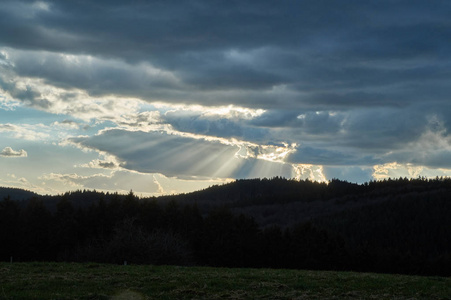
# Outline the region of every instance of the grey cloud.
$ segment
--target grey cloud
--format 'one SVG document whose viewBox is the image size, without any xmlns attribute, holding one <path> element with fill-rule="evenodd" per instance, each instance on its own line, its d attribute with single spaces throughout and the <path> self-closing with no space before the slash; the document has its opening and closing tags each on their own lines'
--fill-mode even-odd
<svg viewBox="0 0 451 300">
<path fill-rule="evenodd" d="M 342 113 L 334 113 L 326 111 L 314 112 L 310 111 L 282 110 L 269 110 L 258 116 L 250 119 L 242 119 L 229 116 L 223 117 L 216 115 L 205 115 L 195 111 L 170 111 L 164 114 L 162 121 L 171 124 L 174 129 L 181 131 L 213 136 L 228 138 L 236 138 L 259 143 L 265 143 L 269 138 L 276 139 L 276 135 L 281 134 L 280 138 L 286 138 L 296 130 L 295 136 L 299 137 L 303 135 L 319 135 L 323 134 L 327 136 L 334 135 L 342 129 L 342 123 L 346 115 Z M 279 142 L 287 141 L 282 139 Z"/>
<path fill-rule="evenodd" d="M 295 110 L 280 110 L 274 109 L 276 110 L 269 110 L 265 112 L 265 113 L 258 117 L 253 119 L 250 123 L 256 126 L 267 127 L 288 127 L 295 126 L 300 120 L 296 118 L 302 113 Z"/>
<path fill-rule="evenodd" d="M 386 109 L 376 109 L 357 111 L 350 114 L 343 126 L 344 132 L 338 143 L 343 144 L 364 150 L 367 149 L 373 152 L 394 150 L 404 147 L 409 143 L 415 141 L 427 128 L 427 117 L 420 107 L 410 108 Z"/>
<path fill-rule="evenodd" d="M 36 18 L 29 20 L 28 24 L 37 22 L 45 27 L 54 28 L 80 36 L 92 36 L 108 43 L 98 50 L 99 45 L 93 42 L 91 51 L 99 50 L 124 56 L 127 50 L 136 55 L 133 51 L 140 51 L 142 56 L 148 56 L 148 52 L 161 54 L 163 52 L 176 53 L 181 51 L 224 48 L 230 45 L 242 45 L 246 48 L 253 48 L 257 45 L 271 43 L 287 46 L 295 45 L 304 40 L 335 33 L 347 36 L 350 29 L 354 32 L 376 28 L 384 29 L 386 25 L 402 25 L 407 32 L 396 32 L 391 34 L 406 39 L 415 36 L 410 28 L 426 22 L 435 28 L 441 28 L 435 24 L 448 20 L 445 11 L 450 8 L 446 2 L 427 3 L 404 1 L 394 3 L 390 1 L 368 1 L 364 3 L 353 1 L 339 4 L 333 1 L 312 1 L 277 3 L 270 1 L 247 2 L 235 1 L 200 1 L 192 2 L 156 1 L 134 2 L 130 4 L 109 1 L 103 2 L 53 1 L 50 12 L 40 12 Z M 416 21 L 405 21 L 400 24 L 398 13 L 406 14 Z M 383 41 L 388 33 L 375 35 Z M 422 17 L 431 14 L 435 17 L 442 16 L 438 19 Z M 137 43 L 141 45 L 142 49 L 132 49 Z M 420 32 L 421 37 L 429 36 L 428 32 Z M 78 20 L 78 26 L 72 26 L 74 20 Z M 118 47 L 110 47 L 115 41 Z M 116 41 L 125 41 L 122 45 Z M 349 28 L 356 25 L 360 27 Z"/>
<path fill-rule="evenodd" d="M 74 121 L 66 119 L 64 120 L 60 123 L 72 125 L 77 125 L 78 123 Z"/>
<path fill-rule="evenodd" d="M 299 145 L 295 152 L 288 157 L 288 163 L 309 163 L 333 166 L 340 165 L 344 166 L 357 165 L 367 166 L 395 161 L 418 164 L 423 163 L 438 168 L 439 152 L 444 151 L 440 156 L 444 159 L 448 150 L 444 149 L 443 141 L 447 139 L 451 128 L 447 105 L 422 104 L 396 108 L 374 108 L 351 110 L 344 112 L 330 112 L 326 111 L 314 112 L 287 111 L 269 112 L 252 121 L 262 126 L 269 126 L 270 134 L 267 135 L 274 141 L 295 143 Z M 430 158 L 426 159 L 426 148 L 436 147 L 434 151 L 428 150 Z M 425 138 L 430 131 L 435 132 L 430 141 Z M 433 159 L 437 161 L 433 163 L 427 161 Z"/>
<path fill-rule="evenodd" d="M 197 140 L 184 137 L 155 132 L 146 133 L 142 132 L 130 132 L 118 130 L 109 130 L 97 136 L 89 138 L 75 138 L 71 140 L 81 145 L 109 153 L 117 157 L 124 162 L 124 167 L 128 169 L 146 173 L 160 173 L 167 176 L 185 178 L 203 177 L 224 178 L 237 178 L 281 176 L 292 177 L 294 173 L 292 165 L 259 160 L 250 158 L 246 159 L 234 156 L 240 149 L 236 146 L 230 146 L 211 141 Z"/>
<path fill-rule="evenodd" d="M 81 124 L 75 121 L 66 119 L 62 121 L 58 124 L 63 124 L 61 125 L 77 128 L 79 128 Z"/>
<path fill-rule="evenodd" d="M 287 161 L 291 163 L 310 164 L 333 166 L 367 165 L 366 166 L 380 163 L 380 160 L 372 156 L 366 156 L 363 154 L 358 152 L 351 148 L 341 148 L 335 149 L 327 145 L 320 146 L 301 146 L 293 153 L 288 157 Z"/>
<path fill-rule="evenodd" d="M 366 166 L 394 161 L 406 162 L 417 164 L 421 161 L 405 160 L 415 157 L 414 153 L 396 155 L 387 155 L 387 153 L 398 153 L 415 142 L 433 126 L 438 130 L 450 130 L 449 116 L 445 110 L 441 111 L 439 106 L 425 104 L 396 108 L 378 108 L 351 110 L 346 112 L 279 110 L 271 110 L 254 119 L 243 121 L 230 120 L 226 119 L 205 118 L 193 112 L 173 112 L 165 114 L 165 122 L 169 122 L 177 130 L 224 137 L 235 137 L 240 136 L 257 142 L 270 140 L 276 143 L 295 143 L 300 144 L 297 150 L 288 157 L 287 162 L 292 163 L 316 164 L 332 166 L 342 166 L 359 165 Z M 257 135 L 252 139 L 249 133 L 260 128 L 265 131 L 256 131 Z M 431 116 L 436 116 L 437 121 L 431 122 Z M 223 124 L 221 128 L 216 124 Z"/>
<path fill-rule="evenodd" d="M 334 135 L 341 130 L 342 123 L 345 116 L 342 115 L 332 114 L 326 111 L 324 112 L 307 112 L 309 113 L 299 115 L 298 117 L 301 129 L 308 134 L 322 135 L 320 134 Z"/>
<path fill-rule="evenodd" d="M 156 90 L 165 90 L 171 88 L 175 88 L 177 79 L 168 72 L 164 72 L 164 70 L 159 70 L 147 64 L 131 65 L 115 60 L 104 60 L 86 56 L 68 56 L 47 52 L 29 52 L 15 51 L 10 54 L 10 58 L 14 63 L 14 70 L 18 76 L 43 78 L 47 83 L 68 89 L 77 88 L 86 90 L 92 95 L 106 95 L 115 94 L 152 98 L 152 95 L 158 94 Z M 32 98 L 36 99 L 39 95 L 29 94 L 33 92 L 27 90 L 28 94 L 23 95 L 17 93 L 13 96 L 23 100 Z M 67 101 L 72 100 L 70 91 L 67 96 Z"/>
<path fill-rule="evenodd" d="M 202 116 L 195 115 L 191 117 L 185 118 L 182 116 L 178 116 L 173 113 L 167 113 L 165 116 L 165 120 L 173 126 L 177 130 L 196 133 L 214 136 L 223 137 L 243 137 L 243 128 L 229 119 L 221 118 L 223 119 L 213 118 L 202 118 Z"/>
<path fill-rule="evenodd" d="M 113 162 L 99 162 L 98 165 L 100 167 L 108 169 L 113 169 L 117 167 L 117 165 Z"/>
<path fill-rule="evenodd" d="M 334 135 L 342 129 L 342 123 L 348 114 L 325 111 L 320 111 L 280 110 L 272 110 L 266 112 L 260 116 L 250 121 L 251 125 L 267 128 L 277 129 L 277 135 L 284 129 L 288 132 L 287 133 L 293 136 L 323 135 L 330 136 Z"/>
<path fill-rule="evenodd" d="M 433 153 L 429 154 L 424 158 L 415 158 L 410 161 L 414 164 L 417 165 L 427 166 L 431 168 L 442 168 L 447 169 L 451 168 L 451 164 L 449 163 L 451 160 L 451 149 L 447 149 L 449 150 L 439 150 Z M 416 156 L 411 154 L 410 152 L 411 156 L 415 157 Z M 400 161 L 402 161 L 401 158 Z"/>
<path fill-rule="evenodd" d="M 207 116 L 194 111 L 168 111 L 163 117 L 164 122 L 171 124 L 173 128 L 180 131 L 212 136 L 227 138 L 236 138 L 242 140 L 252 141 L 256 142 L 261 141 L 267 136 L 268 130 L 261 128 L 257 128 L 249 125 L 247 120 L 243 120 L 238 118 L 224 117 L 213 115 Z"/>
<path fill-rule="evenodd" d="M 389 152 L 385 155 L 384 159 L 388 161 L 395 161 L 400 163 L 417 165 L 418 166 L 426 166 L 430 168 L 443 168 L 447 169 L 451 168 L 451 143 L 450 128 L 445 126 L 449 125 L 437 114 L 433 115 L 429 115 L 425 129 L 418 138 L 405 145 L 404 147 Z"/>
<path fill-rule="evenodd" d="M 447 149 L 425 150 L 420 149 L 416 148 L 410 149 L 404 149 L 396 151 L 390 153 L 384 157 L 384 161 L 389 162 L 395 161 L 402 164 L 410 164 L 416 166 L 423 166 L 435 169 L 451 169 L 451 147 Z"/>
<path fill-rule="evenodd" d="M 182 2 L 164 1 L 112 2 L 49 1 L 49 9 L 38 9 L 29 1 L 5 1 L 0 8 L 0 38 L 2 45 L 16 48 L 89 55 L 125 62 L 122 66 L 96 66 L 95 70 L 86 70 L 92 77 L 58 63 L 47 62 L 41 70 L 17 64 L 16 69 L 25 76 L 42 76 L 56 84 L 85 88 L 95 94 L 118 93 L 128 95 L 137 95 L 147 99 L 157 98 L 170 102 L 199 102 L 209 106 L 229 102 L 245 106 L 271 108 L 283 106 L 305 107 L 335 105 L 341 108 L 394 105 L 400 101 L 405 102 L 431 100 L 445 101 L 451 89 L 448 85 L 451 41 L 447 38 L 451 33 L 451 27 L 447 12 L 451 11 L 450 4 L 444 1 L 423 2 L 419 1 L 351 1 L 338 3 L 334 1 L 275 2 L 271 1 L 210 1 Z M 144 62 L 170 72 L 181 80 L 181 85 L 168 81 L 156 81 L 142 72 L 139 64 Z M 284 83 L 291 95 L 278 94 L 269 97 L 264 92 Z M 239 91 L 232 98 L 219 93 L 205 95 L 205 91 Z M 242 92 L 247 90 L 257 93 L 252 97 Z M 419 68 L 405 68 L 409 65 L 423 65 Z M 436 85 L 427 84 L 433 78 Z M 388 70 L 379 67 L 389 64 Z M 434 86 L 434 95 L 428 94 Z"/>
<path fill-rule="evenodd" d="M 27 105 L 37 108 L 44 109 L 48 109 L 52 107 L 52 103 L 49 100 L 42 96 L 42 94 L 33 87 L 29 85 L 25 85 L 18 89 L 17 83 L 10 78 L 6 78 L 0 73 L 0 88 L 9 93 L 12 97 L 21 101 Z M 6 73 L 11 74 L 8 70 L 1 67 L 0 64 L 0 72 Z"/>
<path fill-rule="evenodd" d="M 259 49 L 248 51 L 241 51 L 241 49 L 226 49 L 204 52 L 190 52 L 175 58 L 171 63 L 183 68 L 177 72 L 185 82 L 196 88 L 207 90 L 219 90 L 231 88 L 240 89 L 264 90 L 287 81 L 286 75 L 277 71 L 277 66 L 270 61 L 280 54 L 270 49 Z"/>
</svg>

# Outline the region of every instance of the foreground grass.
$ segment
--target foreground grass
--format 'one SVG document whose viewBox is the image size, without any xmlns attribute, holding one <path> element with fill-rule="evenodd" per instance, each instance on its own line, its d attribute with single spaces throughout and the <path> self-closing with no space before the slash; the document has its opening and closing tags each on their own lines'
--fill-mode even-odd
<svg viewBox="0 0 451 300">
<path fill-rule="evenodd" d="M 0 299 L 451 299 L 451 278 L 393 275 L 362 273 L 259 269 L 238 269 L 195 267 L 151 266 L 127 266 L 96 264 L 37 263 L 0 263 Z"/>
</svg>

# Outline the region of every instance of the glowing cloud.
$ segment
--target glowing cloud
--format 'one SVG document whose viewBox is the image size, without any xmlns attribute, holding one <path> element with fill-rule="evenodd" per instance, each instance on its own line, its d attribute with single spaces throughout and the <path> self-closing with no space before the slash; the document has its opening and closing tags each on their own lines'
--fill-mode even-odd
<svg viewBox="0 0 451 300">
<path fill-rule="evenodd" d="M 405 164 L 394 162 L 378 165 L 374 165 L 372 177 L 377 180 L 382 180 L 390 178 L 401 178 L 399 177 L 414 178 L 423 177 L 430 178 L 434 178 L 438 176 L 451 177 L 451 168 L 442 168 L 436 169 L 410 164 Z"/>
</svg>

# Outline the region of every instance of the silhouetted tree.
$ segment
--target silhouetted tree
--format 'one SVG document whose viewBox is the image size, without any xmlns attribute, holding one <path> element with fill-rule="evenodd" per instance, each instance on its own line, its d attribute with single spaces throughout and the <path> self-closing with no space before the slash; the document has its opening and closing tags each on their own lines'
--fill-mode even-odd
<svg viewBox="0 0 451 300">
<path fill-rule="evenodd" d="M 10 200 L 12 199 L 8 196 L 0 202 L 0 260 L 9 260 L 10 257 L 18 255 L 19 250 L 19 246 L 21 242 L 20 230 L 21 224 L 19 219 L 20 213 L 20 209 L 17 202 Z"/>
<path fill-rule="evenodd" d="M 53 219 L 50 213 L 47 209 L 42 201 L 34 198 L 30 200 L 21 217 L 22 222 L 21 239 L 21 245 L 19 255 L 20 259 L 29 260 L 55 260 L 56 256 L 55 249 L 51 247 L 51 231 L 53 228 Z"/>
</svg>

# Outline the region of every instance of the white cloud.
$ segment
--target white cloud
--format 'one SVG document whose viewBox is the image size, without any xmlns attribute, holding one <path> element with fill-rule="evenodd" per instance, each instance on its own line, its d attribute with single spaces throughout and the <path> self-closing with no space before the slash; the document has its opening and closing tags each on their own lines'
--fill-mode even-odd
<svg viewBox="0 0 451 300">
<path fill-rule="evenodd" d="M 124 170 L 121 166 L 123 163 L 116 157 L 105 152 L 101 152 L 100 151 L 99 156 L 104 159 L 97 159 L 93 160 L 86 164 L 82 164 L 78 167 L 96 169 L 119 170 Z M 76 146 L 78 145 L 76 144 L 72 144 Z"/>
<path fill-rule="evenodd" d="M 108 174 L 95 174 L 87 176 L 83 176 L 75 173 L 69 174 L 61 174 L 55 173 L 45 174 L 39 178 L 45 182 L 57 182 L 65 186 L 70 189 L 94 189 L 107 192 L 113 192 L 126 193 L 132 189 L 136 193 L 146 196 L 161 194 L 163 192 L 161 185 L 156 180 L 154 175 L 124 170 L 113 171 Z"/>
<path fill-rule="evenodd" d="M 393 162 L 389 163 L 378 165 L 373 166 L 373 173 L 372 175 L 375 180 L 382 180 L 390 178 L 398 178 L 402 177 L 413 178 L 423 177 L 430 178 L 434 178 L 437 176 L 451 177 L 451 168 L 430 168 L 422 166 L 410 164 L 411 163 L 402 163 Z"/>
<path fill-rule="evenodd" d="M 296 172 L 296 176 L 295 178 L 299 180 L 303 179 L 303 180 L 307 179 L 313 181 L 322 182 L 326 182 L 327 180 L 324 174 L 323 168 L 324 167 L 320 165 L 302 164 L 298 164 L 294 166 Z"/>
<path fill-rule="evenodd" d="M 37 186 L 35 186 L 29 182 L 26 178 L 22 177 L 19 177 L 14 174 L 10 174 L 8 173 L 5 179 L 0 179 L 0 185 L 3 186 L 8 186 L 25 189 L 30 190 L 34 190 L 34 191 L 38 190 L 43 191 Z"/>
<path fill-rule="evenodd" d="M 26 151 L 22 149 L 18 151 L 13 150 L 11 147 L 6 147 L 0 152 L 0 156 L 7 157 L 27 157 L 27 153 Z"/>
<path fill-rule="evenodd" d="M 0 110 L 11 111 L 15 110 L 16 108 L 20 106 L 20 104 L 18 101 L 12 100 L 6 96 L 4 91 L 0 88 Z"/>
<path fill-rule="evenodd" d="M 72 130 L 76 130 L 80 128 L 80 124 L 74 121 L 68 120 L 63 120 L 62 122 L 56 121 L 53 124 L 52 122 L 52 126 L 53 126 L 57 127 Z"/>
<path fill-rule="evenodd" d="M 8 123 L 4 124 L 0 124 L 0 133 L 5 133 L 10 135 L 17 139 L 30 140 L 28 141 L 48 140 L 51 136 L 49 127 L 42 124 L 21 124 L 19 125 Z"/>
</svg>

